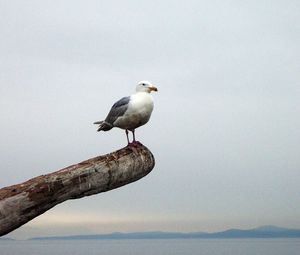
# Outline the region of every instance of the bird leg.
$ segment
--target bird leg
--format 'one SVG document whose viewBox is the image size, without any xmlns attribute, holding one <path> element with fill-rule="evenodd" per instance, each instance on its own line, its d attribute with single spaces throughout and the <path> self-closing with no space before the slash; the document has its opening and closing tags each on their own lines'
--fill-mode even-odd
<svg viewBox="0 0 300 255">
<path fill-rule="evenodd" d="M 142 143 L 139 143 L 141 142 L 136 141 L 135 136 L 135 129 L 131 130 L 130 131 L 132 132 L 133 136 L 133 140 L 131 144 L 133 146 L 137 146 Z"/>
<path fill-rule="evenodd" d="M 127 129 L 125 129 L 126 134 L 127 138 L 128 145 L 130 145 L 128 133 L 129 133 Z"/>
<path fill-rule="evenodd" d="M 131 131 L 133 135 L 133 143 L 136 143 L 135 136 L 135 129 L 134 129 Z"/>
<path fill-rule="evenodd" d="M 127 129 L 125 129 L 126 134 L 128 143 L 128 146 L 132 146 L 135 147 L 140 144 L 141 144 L 141 143 L 135 140 L 135 132 L 134 128 L 133 130 L 129 130 L 132 132 L 133 136 L 133 140 L 130 144 L 129 139 L 128 133 L 129 133 Z"/>
</svg>

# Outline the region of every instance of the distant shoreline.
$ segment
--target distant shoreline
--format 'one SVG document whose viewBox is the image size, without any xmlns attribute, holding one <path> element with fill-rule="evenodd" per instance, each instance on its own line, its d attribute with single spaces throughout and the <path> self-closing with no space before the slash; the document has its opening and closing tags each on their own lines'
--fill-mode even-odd
<svg viewBox="0 0 300 255">
<path fill-rule="evenodd" d="M 62 236 L 40 237 L 36 237 L 27 240 L 119 240 L 142 239 L 235 239 L 258 238 L 264 238 L 262 239 L 271 238 L 300 238 L 300 229 L 292 229 L 282 228 L 274 226 L 263 226 L 257 228 L 245 230 L 237 229 L 231 229 L 224 231 L 211 233 L 201 232 L 182 233 L 178 232 L 163 232 L 159 231 L 155 232 L 145 232 L 123 233 L 98 234 L 92 235 L 76 235 Z"/>
</svg>

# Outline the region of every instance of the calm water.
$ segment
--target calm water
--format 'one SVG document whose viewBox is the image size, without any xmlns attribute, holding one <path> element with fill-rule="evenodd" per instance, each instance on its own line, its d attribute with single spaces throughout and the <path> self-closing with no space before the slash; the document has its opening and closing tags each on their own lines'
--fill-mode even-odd
<svg viewBox="0 0 300 255">
<path fill-rule="evenodd" d="M 148 255 L 152 254 L 159 255 L 171 255 L 183 254 L 187 255 L 191 254 L 208 255 L 293 255 L 300 255 L 300 239 L 206 239 L 193 239 L 187 240 L 181 239 L 175 240 L 93 240 L 49 241 L 0 241 L 0 254 L 3 255 L 76 255 L 92 255 L 96 254 L 111 255 L 115 255 L 119 254 L 126 255 Z"/>
</svg>

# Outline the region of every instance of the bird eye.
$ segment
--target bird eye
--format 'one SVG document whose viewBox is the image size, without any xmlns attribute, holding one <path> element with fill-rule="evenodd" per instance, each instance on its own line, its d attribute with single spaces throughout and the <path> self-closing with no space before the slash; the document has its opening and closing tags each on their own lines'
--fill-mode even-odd
<svg viewBox="0 0 300 255">
<path fill-rule="evenodd" d="M 146 86 L 146 84 L 144 83 L 141 84 L 144 86 Z"/>
</svg>

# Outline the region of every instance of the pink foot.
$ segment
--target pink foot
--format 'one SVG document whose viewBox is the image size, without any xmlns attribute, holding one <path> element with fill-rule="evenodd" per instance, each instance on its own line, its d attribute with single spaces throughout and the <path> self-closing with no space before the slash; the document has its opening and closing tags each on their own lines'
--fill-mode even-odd
<svg viewBox="0 0 300 255">
<path fill-rule="evenodd" d="M 143 145 L 138 141 L 134 141 L 130 143 L 129 142 L 128 146 L 137 147 L 139 145 Z"/>
</svg>

